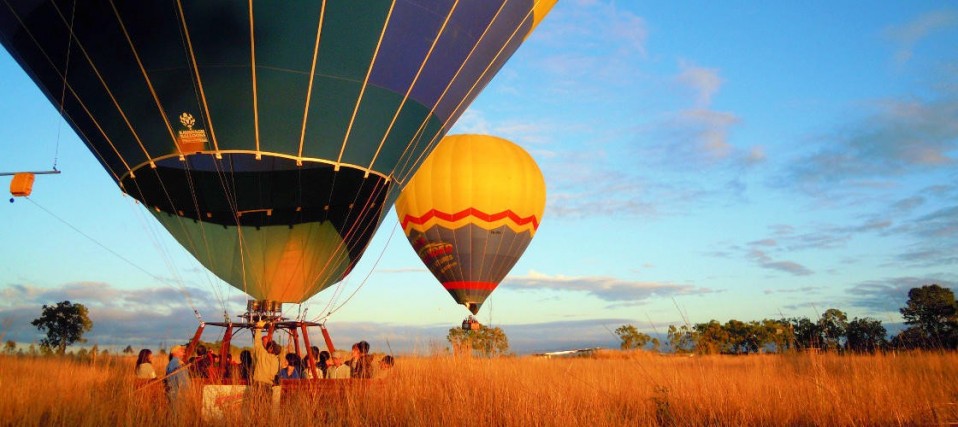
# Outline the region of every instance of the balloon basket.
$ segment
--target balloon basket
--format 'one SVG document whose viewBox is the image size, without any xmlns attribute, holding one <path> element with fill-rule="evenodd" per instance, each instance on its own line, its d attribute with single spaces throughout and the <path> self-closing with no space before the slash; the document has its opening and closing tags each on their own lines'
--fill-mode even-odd
<svg viewBox="0 0 958 427">
<path fill-rule="evenodd" d="M 311 405 L 320 402 L 327 404 L 338 401 L 344 402 L 349 399 L 382 387 L 382 381 L 363 379 L 325 379 L 316 361 L 318 354 L 311 351 L 310 333 L 318 328 L 330 355 L 334 355 L 336 350 L 324 324 L 315 322 L 283 318 L 277 306 L 259 305 L 260 309 L 250 310 L 239 316 L 240 322 L 201 322 L 187 347 L 184 357 L 192 373 L 191 382 L 202 390 L 202 419 L 207 422 L 221 421 L 227 413 L 241 414 L 251 379 L 243 378 L 241 365 L 233 363 L 230 351 L 231 344 L 240 332 L 248 329 L 252 334 L 261 320 L 264 324 L 260 324 L 267 340 L 272 340 L 278 335 L 288 337 L 294 348 L 287 350 L 296 354 L 305 361 L 302 371 L 306 379 L 280 380 L 278 386 L 271 387 L 271 405 L 275 411 L 286 404 L 304 404 Z M 207 326 L 224 329 L 217 359 L 212 348 L 204 355 L 199 355 L 196 351 L 200 344 L 200 339 Z M 245 348 L 249 342 L 238 345 Z M 199 363 L 205 359 L 207 363 Z"/>
<path fill-rule="evenodd" d="M 323 323 L 301 320 L 292 320 L 282 317 L 282 304 L 274 301 L 251 301 L 247 304 L 247 312 L 238 316 L 241 320 L 237 322 L 201 322 L 187 346 L 184 360 L 191 360 L 200 344 L 201 337 L 208 326 L 224 328 L 217 359 L 212 353 L 216 350 L 212 348 L 206 357 L 210 358 L 209 365 L 210 369 L 202 374 L 207 376 L 205 382 L 209 384 L 245 384 L 244 380 L 235 376 L 236 366 L 231 359 L 230 349 L 235 337 L 244 330 L 249 330 L 251 335 L 261 321 L 264 335 L 269 342 L 277 336 L 286 337 L 293 345 L 291 350 L 307 362 L 302 372 L 311 374 L 311 378 L 321 379 L 316 357 L 310 350 L 313 346 L 310 340 L 310 332 L 319 329 L 327 350 L 331 356 L 336 351 L 327 329 Z"/>
<path fill-rule="evenodd" d="M 480 330 L 482 326 L 473 316 L 468 316 L 462 323 L 462 329 L 466 331 L 476 331 Z"/>
</svg>

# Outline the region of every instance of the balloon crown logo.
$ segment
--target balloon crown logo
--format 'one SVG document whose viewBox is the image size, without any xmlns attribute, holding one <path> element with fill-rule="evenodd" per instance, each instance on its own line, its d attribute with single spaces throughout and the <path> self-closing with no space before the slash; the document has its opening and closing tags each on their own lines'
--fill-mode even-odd
<svg viewBox="0 0 958 427">
<path fill-rule="evenodd" d="M 195 118 L 191 114 L 184 112 L 179 117 L 180 123 L 184 126 L 191 130 L 195 124 Z"/>
</svg>

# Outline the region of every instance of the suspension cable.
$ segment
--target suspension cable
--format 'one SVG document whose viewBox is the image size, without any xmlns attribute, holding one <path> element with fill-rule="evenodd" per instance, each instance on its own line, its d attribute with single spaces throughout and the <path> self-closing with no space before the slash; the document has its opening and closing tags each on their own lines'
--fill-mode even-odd
<svg viewBox="0 0 958 427">
<path fill-rule="evenodd" d="M 85 233 L 75 226 L 38 203 L 30 197 L 24 197 L 37 207 L 52 217 L 76 232 L 128 264 L 133 267 L 160 282 L 169 283 L 168 279 L 162 278 L 151 273 L 142 267 L 108 247 L 91 236 Z M 179 290 L 186 298 L 188 303 L 195 313 L 197 312 L 196 308 L 192 301 L 188 292 L 185 288 Z"/>
<path fill-rule="evenodd" d="M 64 114 L 64 107 L 67 84 L 67 79 L 69 72 L 70 59 L 74 35 L 74 27 L 76 7 L 76 0 L 74 0 L 72 8 L 68 32 L 68 41 L 67 45 L 62 83 L 61 94 L 59 102 L 59 113 L 62 118 Z M 62 126 L 64 119 L 59 119 L 58 124 L 55 150 L 52 170 L 57 171 L 58 157 Z"/>
<path fill-rule="evenodd" d="M 357 287 L 343 302 L 328 312 L 324 319 L 328 319 L 333 314 L 347 304 L 358 292 L 364 286 L 383 257 L 392 239 L 395 235 L 396 230 L 400 223 L 397 221 L 390 233 L 388 238 L 383 248 L 370 270 Z"/>
</svg>

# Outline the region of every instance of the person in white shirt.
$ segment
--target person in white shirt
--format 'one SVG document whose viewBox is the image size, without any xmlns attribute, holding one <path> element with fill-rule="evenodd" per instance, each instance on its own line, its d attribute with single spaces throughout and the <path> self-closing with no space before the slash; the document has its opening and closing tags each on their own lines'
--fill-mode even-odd
<svg viewBox="0 0 958 427">
<path fill-rule="evenodd" d="M 156 375 L 155 370 L 152 364 L 152 352 L 148 349 L 142 349 L 139 353 L 135 368 L 135 374 L 137 379 L 155 379 Z"/>
</svg>

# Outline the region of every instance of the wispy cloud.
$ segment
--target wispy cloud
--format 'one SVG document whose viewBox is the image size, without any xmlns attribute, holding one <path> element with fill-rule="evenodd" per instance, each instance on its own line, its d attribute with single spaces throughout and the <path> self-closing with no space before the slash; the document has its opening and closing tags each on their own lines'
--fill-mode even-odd
<svg viewBox="0 0 958 427">
<path fill-rule="evenodd" d="M 958 11 L 952 10 L 940 10 L 925 13 L 902 25 L 890 27 L 886 30 L 886 35 L 894 41 L 898 46 L 895 56 L 896 62 L 903 63 L 909 61 L 912 57 L 915 46 L 922 40 L 931 36 L 935 33 L 946 29 L 958 26 Z"/>
<path fill-rule="evenodd" d="M 787 317 L 795 316 L 800 317 L 808 317 L 812 319 L 817 319 L 824 311 L 837 305 L 841 305 L 841 302 L 833 300 L 816 299 L 818 300 L 806 301 L 801 301 L 782 306 L 783 309 L 788 310 L 783 314 Z"/>
<path fill-rule="evenodd" d="M 548 50 L 548 54 L 535 60 L 542 83 L 548 83 L 547 90 L 553 94 L 576 94 L 581 97 L 597 100 L 619 87 L 633 84 L 636 62 L 645 59 L 648 34 L 647 24 L 644 19 L 620 7 L 614 2 L 596 2 L 564 2 L 553 10 L 547 18 L 548 25 L 540 25 L 529 43 L 541 43 L 558 48 Z M 602 84 L 588 84 L 591 80 Z"/>
<path fill-rule="evenodd" d="M 557 275 L 548 275 L 532 271 L 525 276 L 511 276 L 501 283 L 501 287 L 519 290 L 541 290 L 546 289 L 558 291 L 578 292 L 587 294 L 608 302 L 628 302 L 635 303 L 642 302 L 655 297 L 666 297 L 678 295 L 688 295 L 715 293 L 713 289 L 667 283 L 634 281 L 629 281 L 611 277 L 596 276 L 584 277 L 577 277 Z"/>
<path fill-rule="evenodd" d="M 672 77 L 680 92 L 689 92 L 688 107 L 667 113 L 649 122 L 633 122 L 616 129 L 597 129 L 589 135 L 591 142 L 586 151 L 563 153 L 544 168 L 550 185 L 550 207 L 555 215 L 606 214 L 621 216 L 649 216 L 688 212 L 689 205 L 715 203 L 714 197 L 727 198 L 744 192 L 744 184 L 740 177 L 743 170 L 765 160 L 765 150 L 756 146 L 743 151 L 731 145 L 729 132 L 741 121 L 735 114 L 712 110 L 709 104 L 720 88 L 721 80 L 717 70 L 697 67 L 682 61 L 680 74 Z M 727 175 L 727 180 L 701 180 L 684 172 L 712 168 L 719 175 Z M 625 155 L 608 156 L 606 152 L 624 152 Z M 648 174 L 647 170 L 656 170 L 655 174 Z"/>
<path fill-rule="evenodd" d="M 740 254 L 766 268 L 782 270 L 796 274 L 809 273 L 809 269 L 789 263 L 777 263 L 779 258 L 791 253 L 811 250 L 818 251 L 844 248 L 856 239 L 866 236 L 892 240 L 895 251 L 882 251 L 881 256 L 885 259 L 873 258 L 880 266 L 940 267 L 958 265 L 958 205 L 953 202 L 958 194 L 958 186 L 935 185 L 918 190 L 914 194 L 885 202 L 875 201 L 874 213 L 864 214 L 843 224 L 810 224 L 799 226 L 787 224 L 769 224 L 767 235 L 744 245 L 730 245 L 725 248 L 715 249 L 708 253 L 713 256 L 727 258 Z"/>
<path fill-rule="evenodd" d="M 553 174 L 545 172 L 550 186 L 547 192 L 547 206 L 548 214 L 560 217 L 578 218 L 596 215 L 618 217 L 653 217 L 660 214 L 659 207 L 661 200 L 654 200 L 654 194 L 659 194 L 663 190 L 661 186 L 625 172 L 612 169 L 599 170 L 592 165 L 576 162 L 563 171 L 557 171 Z M 682 197 L 680 192 L 672 193 L 672 197 Z"/>
<path fill-rule="evenodd" d="M 813 271 L 798 263 L 791 261 L 775 260 L 764 251 L 756 248 L 752 248 L 747 251 L 746 256 L 760 267 L 765 269 L 776 270 L 798 276 L 805 276 L 813 274 Z"/>
<path fill-rule="evenodd" d="M 760 148 L 755 148 L 741 152 L 737 151 L 728 139 L 732 129 L 741 123 L 741 118 L 730 112 L 715 110 L 712 106 L 713 98 L 717 96 L 724 82 L 718 69 L 699 66 L 684 60 L 678 61 L 679 73 L 673 77 L 678 92 L 687 94 L 688 98 L 686 107 L 667 114 L 656 122 L 644 128 L 644 132 L 652 136 L 652 140 L 659 140 L 660 144 L 645 148 L 639 147 L 642 155 L 647 156 L 661 153 L 662 157 L 654 157 L 658 161 L 664 161 L 682 168 L 698 168 L 704 166 L 713 166 L 720 161 L 731 160 L 742 165 L 764 160 L 764 151 Z"/>
<path fill-rule="evenodd" d="M 764 294 L 768 295 L 773 294 L 806 294 L 817 293 L 825 288 L 818 286 L 802 286 L 804 287 L 792 288 L 770 289 L 764 289 Z"/>
<path fill-rule="evenodd" d="M 377 273 L 392 274 L 421 273 L 427 272 L 429 271 L 423 266 L 418 267 L 405 267 L 401 268 L 381 269 L 376 270 Z"/>
<path fill-rule="evenodd" d="M 958 96 L 952 96 L 932 101 L 920 100 L 900 100 L 886 101 L 875 104 L 875 111 L 867 118 L 835 134 L 815 151 L 792 162 L 782 183 L 789 186 L 794 186 L 810 194 L 828 195 L 832 193 L 831 189 L 852 186 L 873 187 L 876 179 L 891 179 L 910 174 L 919 174 L 941 169 L 954 167 L 958 160 L 955 156 L 958 143 Z"/>
<path fill-rule="evenodd" d="M 733 154 L 733 148 L 729 141 L 730 128 L 739 123 L 740 119 L 733 114 L 705 109 L 690 109 L 678 113 L 672 120 L 671 131 L 675 137 L 673 146 L 680 154 L 678 158 L 697 160 L 702 159 L 709 161 L 724 159 Z M 749 154 L 749 158 L 755 159 L 755 155 Z"/>
<path fill-rule="evenodd" d="M 674 59 L 675 69 L 664 72 L 654 70 L 647 57 L 647 42 L 650 35 L 644 20 L 613 1 L 572 1 L 559 4 L 527 43 L 545 46 L 510 64 L 519 73 L 504 69 L 490 89 L 509 94 L 518 104 L 534 101 L 528 98 L 548 96 L 548 101 L 533 100 L 553 112 L 548 119 L 510 116 L 511 104 L 483 108 L 481 99 L 457 122 L 456 132 L 490 133 L 510 138 L 527 148 L 538 160 L 548 183 L 548 215 L 574 218 L 590 215 L 609 215 L 621 217 L 651 217 L 691 212 L 690 205 L 722 204 L 745 193 L 748 181 L 741 177 L 745 170 L 764 162 L 767 154 L 762 146 L 739 148 L 732 143 L 733 131 L 743 120 L 733 112 L 716 110 L 713 105 L 725 83 L 720 69 L 699 65 L 688 59 Z M 686 172 L 706 168 L 718 169 L 724 179 L 701 179 L 701 175 Z"/>
<path fill-rule="evenodd" d="M 705 255 L 721 258 L 741 257 L 761 268 L 787 273 L 797 276 L 807 276 L 815 273 L 811 269 L 795 261 L 783 260 L 777 257 L 777 253 L 788 252 L 780 246 L 782 239 L 787 240 L 787 235 L 779 234 L 775 236 L 749 242 L 744 245 L 733 244 L 720 249 L 704 252 Z"/>
<path fill-rule="evenodd" d="M 571 47 L 575 49 L 594 48 L 624 53 L 645 55 L 648 35 L 648 27 L 644 19 L 628 10 L 619 7 L 615 2 L 603 1 L 576 1 L 562 3 L 561 7 L 555 7 L 548 17 L 548 25 L 539 26 L 534 36 L 549 43 Z"/>
<path fill-rule="evenodd" d="M 903 233 L 911 237 L 915 243 L 899 255 L 897 259 L 911 265 L 924 267 L 933 266 L 951 266 L 958 265 L 958 205 L 943 207 L 905 222 L 892 231 L 896 233 Z"/>
<path fill-rule="evenodd" d="M 154 345 L 161 341 L 182 340 L 199 324 L 193 313 L 194 308 L 203 314 L 222 313 L 223 307 L 209 302 L 218 301 L 216 297 L 207 291 L 195 288 L 175 289 L 168 287 L 147 287 L 131 290 L 121 289 L 102 282 L 75 282 L 52 288 L 45 288 L 21 284 L 9 284 L 0 291 L 3 297 L 0 303 L 0 319 L 11 318 L 11 330 L 8 339 L 29 343 L 40 338 L 40 334 L 29 322 L 40 315 L 42 305 L 51 305 L 64 300 L 84 304 L 90 311 L 90 317 L 94 324 L 93 330 L 85 336 L 91 343 L 109 344 L 119 342 L 135 345 Z M 233 301 L 231 307 L 239 306 L 240 301 Z"/>
<path fill-rule="evenodd" d="M 696 108 L 708 108 L 711 104 L 713 95 L 718 92 L 723 82 L 718 69 L 701 67 L 696 66 L 684 61 L 680 61 L 680 72 L 676 79 L 678 82 L 694 91 L 696 99 L 695 104 Z"/>
<path fill-rule="evenodd" d="M 946 277 L 929 277 L 898 277 L 875 280 L 858 283 L 846 291 L 850 298 L 850 303 L 854 306 L 867 309 L 873 313 L 885 313 L 896 312 L 905 305 L 908 299 L 908 293 L 910 289 L 932 284 L 937 284 L 944 287 L 955 289 L 956 283 L 952 280 L 946 280 Z"/>
</svg>

